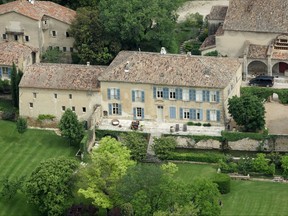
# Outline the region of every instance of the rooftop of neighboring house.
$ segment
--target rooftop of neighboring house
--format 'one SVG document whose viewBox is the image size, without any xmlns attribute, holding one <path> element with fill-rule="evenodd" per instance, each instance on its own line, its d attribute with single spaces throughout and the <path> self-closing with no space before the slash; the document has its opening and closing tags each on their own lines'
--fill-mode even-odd
<svg viewBox="0 0 288 216">
<path fill-rule="evenodd" d="M 224 34 L 223 25 L 220 25 L 217 30 L 215 34 L 215 36 L 220 36 Z"/>
<path fill-rule="evenodd" d="M 166 54 L 131 51 L 121 51 L 99 78 L 100 81 L 123 82 L 149 84 L 164 85 L 201 87 L 222 88 L 226 87 L 234 76 L 236 72 L 241 66 L 240 60 L 235 58 L 210 57 L 172 54 Z"/>
<path fill-rule="evenodd" d="M 31 53 L 37 51 L 37 49 L 35 49 L 29 46 L 15 42 L 4 42 L 0 43 L 0 65 L 12 65 L 13 63 L 18 64 L 19 58 L 21 57 L 25 58 L 31 56 Z"/>
<path fill-rule="evenodd" d="M 19 87 L 26 88 L 52 89 L 73 90 L 99 90 L 100 86 L 98 79 L 98 77 L 104 70 L 107 66 L 99 66 L 68 64 L 60 64 L 42 63 L 38 63 L 27 67 L 21 80 Z"/>
<path fill-rule="evenodd" d="M 288 33 L 288 15 L 287 13 L 288 9 L 288 5 L 287 0 L 230 0 L 230 1 L 223 28 L 226 30 L 242 31 L 255 32 L 278 33 Z"/>
<path fill-rule="evenodd" d="M 247 58 L 262 59 L 266 59 L 267 55 L 267 52 L 268 46 L 264 45 L 261 45 L 249 44 L 247 56 Z"/>
<path fill-rule="evenodd" d="M 210 13 L 210 14 L 207 15 L 207 19 L 210 20 L 224 20 L 225 18 L 228 7 L 229 6 L 218 5 L 214 5 L 216 6 L 212 6 Z"/>
<path fill-rule="evenodd" d="M 216 46 L 215 37 L 215 35 L 211 35 L 207 37 L 201 45 L 199 50 L 201 50 L 199 51 L 205 50 L 209 48 L 214 47 Z"/>
<path fill-rule="evenodd" d="M 26 0 L 19 0 L 0 5 L 0 15 L 12 12 L 18 13 L 28 17 L 35 20 L 41 20 L 44 15 L 48 16 L 61 21 L 65 23 L 71 24 L 76 15 L 76 11 L 70 9 L 55 3 L 48 1 L 34 1 L 34 3 L 32 3 Z"/>
</svg>

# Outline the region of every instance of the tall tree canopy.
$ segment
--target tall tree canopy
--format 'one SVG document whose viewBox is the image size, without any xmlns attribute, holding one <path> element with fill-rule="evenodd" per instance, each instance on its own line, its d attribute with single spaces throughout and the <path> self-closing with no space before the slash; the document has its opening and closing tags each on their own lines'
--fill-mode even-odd
<svg viewBox="0 0 288 216">
<path fill-rule="evenodd" d="M 240 97 L 235 96 L 228 100 L 228 108 L 229 112 L 235 121 L 239 126 L 243 126 L 244 130 L 252 132 L 263 129 L 263 128 L 265 124 L 265 109 L 263 104 L 261 100 L 255 96 L 253 95 L 244 95 Z"/>
</svg>

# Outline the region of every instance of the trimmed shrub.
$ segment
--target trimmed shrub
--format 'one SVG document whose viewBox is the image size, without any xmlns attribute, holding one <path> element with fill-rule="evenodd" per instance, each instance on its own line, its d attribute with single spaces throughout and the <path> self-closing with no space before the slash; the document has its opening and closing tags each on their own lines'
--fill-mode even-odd
<svg viewBox="0 0 288 216">
<path fill-rule="evenodd" d="M 234 132 L 222 131 L 221 133 L 222 137 L 228 141 L 237 141 L 242 139 L 249 138 L 255 140 L 263 140 L 265 138 L 265 134 L 258 133 L 242 132 Z"/>
<path fill-rule="evenodd" d="M 216 163 L 220 160 L 221 160 L 225 161 L 227 158 L 224 154 L 216 153 L 208 153 L 190 152 L 186 153 L 176 152 L 172 152 L 168 159 L 171 160 L 190 161 L 203 162 L 212 163 Z"/>
<path fill-rule="evenodd" d="M 159 138 L 154 138 L 154 142 L 153 149 L 158 158 L 162 160 L 169 159 L 169 158 L 171 155 L 173 150 L 175 150 L 177 144 L 175 139 L 172 137 L 163 137 Z"/>
<path fill-rule="evenodd" d="M 218 168 L 220 168 L 221 172 L 226 173 L 233 173 L 238 171 L 238 167 L 237 163 L 233 162 L 229 162 L 229 163 L 226 162 L 221 159 L 220 159 L 218 163 Z"/>
<path fill-rule="evenodd" d="M 212 125 L 209 123 L 203 123 L 203 126 L 206 127 L 210 127 Z"/>
<path fill-rule="evenodd" d="M 24 118 L 18 118 L 17 123 L 16 122 L 17 129 L 19 133 L 24 133 L 27 129 L 27 120 Z"/>
<path fill-rule="evenodd" d="M 200 126 L 203 125 L 199 122 L 196 123 L 192 122 L 188 122 L 187 125 L 190 126 Z"/>
<path fill-rule="evenodd" d="M 11 121 L 15 121 L 16 113 L 14 110 L 5 110 L 2 114 L 2 119 L 5 120 Z"/>
<path fill-rule="evenodd" d="M 231 180 L 230 176 L 229 176 L 226 174 L 221 173 L 217 173 L 213 178 L 213 180 L 212 178 L 213 183 L 217 184 L 219 192 L 222 194 L 226 194 L 230 192 L 231 184 Z"/>
</svg>

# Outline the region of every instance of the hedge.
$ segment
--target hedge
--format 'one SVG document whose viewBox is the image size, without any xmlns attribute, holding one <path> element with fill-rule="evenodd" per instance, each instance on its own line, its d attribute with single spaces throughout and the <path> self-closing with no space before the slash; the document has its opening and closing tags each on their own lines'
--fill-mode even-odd
<svg viewBox="0 0 288 216">
<path fill-rule="evenodd" d="M 222 131 L 221 134 L 223 138 L 224 139 L 228 141 L 237 141 L 242 139 L 249 138 L 255 140 L 263 140 L 266 136 L 265 134 L 259 133 L 242 132 L 234 132 Z"/>
<path fill-rule="evenodd" d="M 220 153 L 214 153 L 206 152 L 208 153 L 190 152 L 184 152 L 186 153 L 179 152 L 175 152 L 175 151 L 171 153 L 168 159 L 169 160 L 173 160 L 188 161 L 203 162 L 212 163 L 216 163 L 220 160 L 226 161 L 226 159 L 227 159 L 225 155 Z"/>
<path fill-rule="evenodd" d="M 226 194 L 230 192 L 231 184 L 231 180 L 230 176 L 229 176 L 226 174 L 221 173 L 217 173 L 213 178 L 212 181 L 217 184 L 219 192 L 222 194 Z"/>
<path fill-rule="evenodd" d="M 133 131 L 129 132 L 131 131 L 125 132 L 121 131 L 107 130 L 96 129 L 95 131 L 96 139 L 99 140 L 104 137 L 106 136 L 110 136 L 115 138 L 118 139 L 118 137 L 121 135 L 119 134 L 126 133 L 133 133 Z M 146 138 L 148 141 L 149 135 L 148 133 L 141 133 L 143 132 L 139 133 L 142 134 L 144 138 Z"/>
</svg>

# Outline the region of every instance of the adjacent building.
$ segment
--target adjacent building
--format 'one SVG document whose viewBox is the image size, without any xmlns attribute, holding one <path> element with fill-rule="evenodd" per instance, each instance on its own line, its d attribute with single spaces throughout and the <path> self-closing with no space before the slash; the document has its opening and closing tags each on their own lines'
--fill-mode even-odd
<svg viewBox="0 0 288 216">
<path fill-rule="evenodd" d="M 102 103 L 103 117 L 114 119 L 141 120 L 150 121 L 186 123 L 191 121 L 223 126 L 229 120 L 228 109 L 228 98 L 235 95 L 239 96 L 242 77 L 242 68 L 241 63 L 237 58 L 208 57 L 141 52 L 129 51 L 121 51 L 99 78 L 101 85 Z"/>
<path fill-rule="evenodd" d="M 35 118 L 36 120 L 40 114 L 47 114 L 54 115 L 58 121 L 67 108 L 69 108 L 75 112 L 80 120 L 87 120 L 101 103 L 100 84 L 97 77 L 103 72 L 106 67 L 104 66 L 99 66 L 81 65 L 38 63 L 27 67 L 19 86 L 19 111 L 21 116 Z"/>
<path fill-rule="evenodd" d="M 73 46 L 74 39 L 69 34 L 68 30 L 71 23 L 75 18 L 76 14 L 75 11 L 52 2 L 47 1 L 23 0 L 17 0 L 12 2 L 0 5 L 0 42 L 9 41 L 16 41 L 39 50 L 40 55 L 48 49 L 51 48 L 56 48 L 68 54 L 74 51 Z"/>
</svg>

